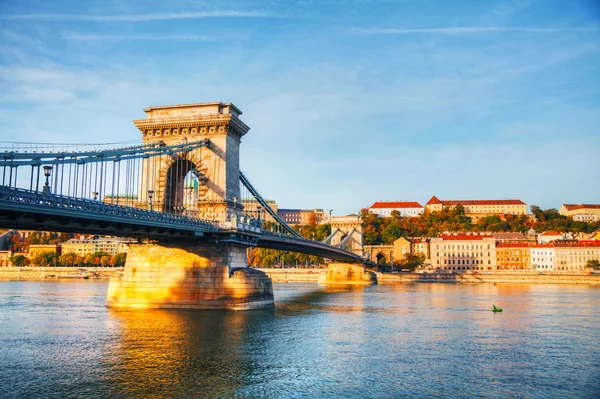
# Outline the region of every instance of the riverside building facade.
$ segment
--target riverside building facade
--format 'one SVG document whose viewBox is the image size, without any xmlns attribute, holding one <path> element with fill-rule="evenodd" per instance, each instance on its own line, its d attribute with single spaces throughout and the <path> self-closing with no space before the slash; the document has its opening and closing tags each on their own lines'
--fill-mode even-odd
<svg viewBox="0 0 600 399">
<path fill-rule="evenodd" d="M 498 270 L 529 270 L 530 268 L 531 244 L 526 242 L 518 243 L 500 243 L 496 245 L 496 264 Z"/>
<path fill-rule="evenodd" d="M 434 196 L 425 204 L 425 209 L 429 212 L 435 212 L 440 211 L 446 207 L 453 208 L 461 204 L 464 208 L 466 216 L 471 217 L 474 223 L 481 218 L 494 215 L 503 216 L 506 214 L 519 215 L 527 215 L 527 206 L 523 201 L 515 199 L 501 200 L 441 200 Z"/>
<path fill-rule="evenodd" d="M 82 257 L 88 254 L 92 254 L 98 252 L 103 252 L 111 255 L 115 255 L 118 253 L 126 253 L 130 247 L 127 245 L 136 241 L 126 240 L 115 238 L 109 238 L 101 237 L 103 238 L 79 239 L 72 239 L 62 244 L 62 254 L 70 253 L 74 253 Z"/>
<path fill-rule="evenodd" d="M 431 239 L 430 243 L 431 265 L 434 270 L 460 271 L 471 270 L 496 270 L 496 243 L 494 237 L 490 234 L 484 233 L 480 234 L 476 233 L 447 233 Z"/>
<path fill-rule="evenodd" d="M 554 269 L 558 271 L 564 271 L 581 272 L 586 270 L 586 265 L 589 260 L 600 260 L 600 241 L 596 240 L 583 240 L 579 241 L 568 241 L 556 242 L 552 244 L 555 251 L 555 262 Z"/>
<path fill-rule="evenodd" d="M 547 243 L 549 244 L 537 244 L 531 246 L 531 253 L 530 257 L 531 261 L 531 269 L 535 270 L 550 271 L 554 271 L 555 259 L 555 248 L 553 244 Z"/>
</svg>

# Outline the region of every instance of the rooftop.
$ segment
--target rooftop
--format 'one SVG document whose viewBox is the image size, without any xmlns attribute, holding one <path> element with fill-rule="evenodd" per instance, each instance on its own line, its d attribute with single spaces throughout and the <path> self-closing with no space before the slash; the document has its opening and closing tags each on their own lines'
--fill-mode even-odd
<svg viewBox="0 0 600 399">
<path fill-rule="evenodd" d="M 428 201 L 427 205 L 435 204 L 448 205 L 485 205 L 526 205 L 523 201 L 515 199 L 499 200 L 439 200 L 435 195 Z"/>
<path fill-rule="evenodd" d="M 570 211 L 572 210 L 585 209 L 600 209 L 600 204 L 564 204 L 565 208 Z"/>
<path fill-rule="evenodd" d="M 404 208 L 422 208 L 424 207 L 417 202 L 411 201 L 378 201 L 373 204 L 369 209 L 383 209 Z"/>
<path fill-rule="evenodd" d="M 494 238 L 492 234 L 486 233 L 443 233 L 437 237 L 446 240 L 481 240 L 485 238 Z"/>
<path fill-rule="evenodd" d="M 552 230 L 548 231 L 547 231 L 541 234 L 543 236 L 561 236 L 562 238 L 562 233 L 557 232 Z"/>
</svg>

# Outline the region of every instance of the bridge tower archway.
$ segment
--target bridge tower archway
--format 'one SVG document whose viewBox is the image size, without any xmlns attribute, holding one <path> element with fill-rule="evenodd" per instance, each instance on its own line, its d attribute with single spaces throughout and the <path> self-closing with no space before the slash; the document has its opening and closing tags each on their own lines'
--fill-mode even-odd
<svg viewBox="0 0 600 399">
<path fill-rule="evenodd" d="M 198 169 L 192 161 L 182 158 L 177 158 L 168 168 L 164 173 L 164 179 L 165 183 L 163 188 L 162 199 L 162 208 L 163 212 L 182 214 L 186 211 L 190 211 L 194 205 L 194 201 L 189 201 L 188 187 L 197 192 L 196 186 L 188 184 L 196 178 L 195 173 Z M 193 197 L 197 197 L 195 193 L 191 193 Z"/>
<path fill-rule="evenodd" d="M 206 103 L 150 107 L 145 109 L 147 119 L 133 120 L 142 134 L 144 144 L 172 145 L 209 139 L 211 143 L 205 148 L 200 148 L 186 153 L 174 154 L 169 157 L 164 157 L 158 161 L 150 158 L 144 160 L 142 167 L 142 174 L 147 177 L 141 181 L 138 202 L 140 207 L 153 202 L 153 209 L 178 213 L 185 204 L 184 184 L 188 173 L 194 172 L 198 180 L 199 187 L 194 216 L 215 221 L 228 221 L 231 215 L 238 212 L 241 207 L 239 181 L 239 149 L 242 137 L 251 129 L 239 119 L 242 112 L 231 103 L 210 102 Z"/>
<path fill-rule="evenodd" d="M 350 215 L 346 216 L 334 216 L 330 218 L 331 230 L 335 233 L 331 239 L 331 245 L 336 246 L 342 246 L 354 253 L 361 256 L 364 255 L 363 246 L 362 222 L 359 216 L 355 215 Z"/>
</svg>

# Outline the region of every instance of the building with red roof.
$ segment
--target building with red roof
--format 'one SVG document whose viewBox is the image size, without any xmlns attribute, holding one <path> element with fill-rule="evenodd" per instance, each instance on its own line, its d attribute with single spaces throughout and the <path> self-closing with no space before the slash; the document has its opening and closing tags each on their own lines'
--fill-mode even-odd
<svg viewBox="0 0 600 399">
<path fill-rule="evenodd" d="M 530 256 L 532 243 L 527 242 L 509 242 L 505 243 L 498 243 L 496 246 L 496 264 L 498 270 L 527 270 L 531 269 Z"/>
<path fill-rule="evenodd" d="M 497 215 L 502 217 L 507 214 L 520 215 L 527 215 L 527 204 L 520 200 L 515 199 L 501 200 L 441 200 L 434 195 L 425 206 L 426 211 L 431 212 L 441 211 L 445 207 L 453 208 L 460 204 L 464 207 L 466 215 L 472 218 L 474 222 L 486 216 Z"/>
<path fill-rule="evenodd" d="M 555 270 L 560 271 L 570 271 L 581 272 L 586 270 L 586 265 L 589 260 L 595 259 L 600 261 L 600 240 L 582 240 L 578 241 L 572 240 L 564 240 L 551 243 L 555 250 Z"/>
<path fill-rule="evenodd" d="M 398 211 L 401 217 L 415 217 L 424 212 L 424 207 L 417 202 L 411 201 L 377 201 L 370 207 L 368 209 L 370 213 L 376 214 L 381 217 L 390 217 L 393 211 Z"/>
<path fill-rule="evenodd" d="M 445 233 L 431 239 L 430 244 L 430 249 L 431 265 L 434 270 L 458 271 L 459 272 L 471 270 L 496 270 L 496 241 L 492 234 L 486 233 Z"/>
<path fill-rule="evenodd" d="M 559 210 L 560 214 L 565 216 L 572 217 L 576 221 L 592 222 L 600 220 L 600 204 L 563 204 Z"/>
</svg>

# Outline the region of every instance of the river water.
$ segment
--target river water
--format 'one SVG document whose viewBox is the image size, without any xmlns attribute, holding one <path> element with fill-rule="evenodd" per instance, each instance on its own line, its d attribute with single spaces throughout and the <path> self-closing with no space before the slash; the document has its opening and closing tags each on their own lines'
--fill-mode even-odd
<svg viewBox="0 0 600 399">
<path fill-rule="evenodd" d="M 80 281 L 74 282 L 0 282 L 0 398 L 381 398 L 424 397 L 501 398 L 600 398 L 600 287 L 567 285 L 414 284 L 327 288 L 310 283 L 274 284 L 277 308 L 271 311 L 231 312 L 211 311 L 115 310 L 104 307 L 107 282 Z M 492 303 L 505 308 L 503 313 L 492 313 Z"/>
</svg>

